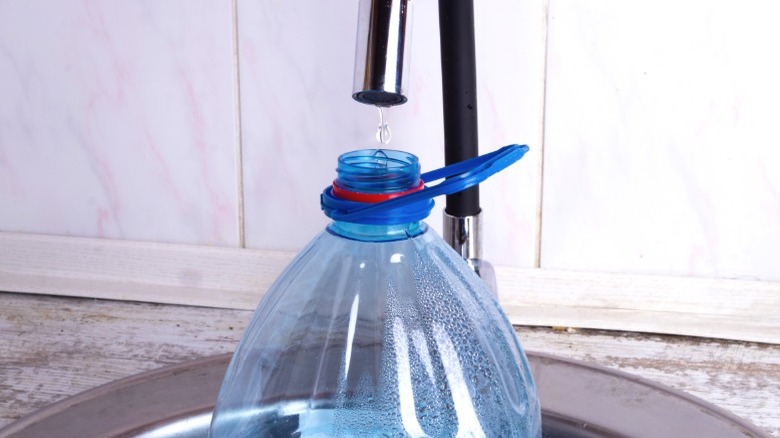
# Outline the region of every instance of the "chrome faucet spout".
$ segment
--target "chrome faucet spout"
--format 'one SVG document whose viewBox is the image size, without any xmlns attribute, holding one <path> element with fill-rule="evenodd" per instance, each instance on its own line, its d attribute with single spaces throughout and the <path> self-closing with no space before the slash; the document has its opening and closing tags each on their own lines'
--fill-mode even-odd
<svg viewBox="0 0 780 438">
<path fill-rule="evenodd" d="M 409 71 L 412 16 L 412 0 L 360 0 L 353 89 L 353 97 L 357 102 L 383 107 L 388 107 L 405 103 Z"/>
</svg>

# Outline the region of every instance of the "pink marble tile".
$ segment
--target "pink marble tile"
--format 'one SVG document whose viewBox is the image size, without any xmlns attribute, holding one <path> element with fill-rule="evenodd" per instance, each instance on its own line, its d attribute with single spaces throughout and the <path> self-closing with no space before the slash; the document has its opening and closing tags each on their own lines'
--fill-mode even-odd
<svg viewBox="0 0 780 438">
<path fill-rule="evenodd" d="M 190 0 L 114 2 L 108 1 L 40 1 L 0 3 L 0 202 L 0 230 L 9 231 L 236 246 L 238 241 L 234 65 L 232 54 L 232 18 L 230 2 Z"/>
<path fill-rule="evenodd" d="M 780 30 L 776 23 L 780 5 L 773 1 L 733 2 L 626 2 L 553 0 L 550 4 L 544 183 L 542 266 L 554 268 L 780 280 L 780 135 L 777 126 L 780 66 L 776 59 Z"/>
<path fill-rule="evenodd" d="M 350 150 L 376 147 L 377 109 L 354 102 L 351 98 L 358 2 L 276 1 L 238 0 L 239 48 L 247 246 L 264 248 L 299 249 L 328 223 L 319 208 L 319 192 L 334 179 L 337 155 Z M 543 59 L 543 1 L 517 2 L 506 0 L 479 1 L 476 8 L 479 69 L 480 151 L 487 152 L 510 143 L 528 143 L 534 150 L 519 164 L 482 185 L 482 206 L 485 213 L 485 256 L 495 264 L 528 266 L 533 265 L 538 184 L 537 162 L 539 158 Z M 389 110 L 392 139 L 390 148 L 406 150 L 419 155 L 425 171 L 443 166 L 443 146 L 437 2 L 416 2 L 414 15 L 409 103 Z M 442 198 L 427 223 L 440 232 Z"/>
</svg>

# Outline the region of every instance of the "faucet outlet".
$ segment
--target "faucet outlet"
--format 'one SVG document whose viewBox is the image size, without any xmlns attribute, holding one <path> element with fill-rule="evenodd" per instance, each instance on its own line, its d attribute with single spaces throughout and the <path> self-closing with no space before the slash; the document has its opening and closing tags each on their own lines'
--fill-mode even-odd
<svg viewBox="0 0 780 438">
<path fill-rule="evenodd" d="M 353 89 L 353 98 L 361 103 L 383 107 L 388 107 L 405 103 L 407 99 L 406 94 L 408 84 L 412 17 L 412 0 L 360 0 Z"/>
</svg>

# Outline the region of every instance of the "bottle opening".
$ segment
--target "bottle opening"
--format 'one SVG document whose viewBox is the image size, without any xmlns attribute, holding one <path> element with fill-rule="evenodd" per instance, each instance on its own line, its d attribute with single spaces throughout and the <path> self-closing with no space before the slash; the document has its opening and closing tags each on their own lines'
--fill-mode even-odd
<svg viewBox="0 0 780 438">
<path fill-rule="evenodd" d="M 424 230 L 418 222 L 427 217 L 433 206 L 433 199 L 426 197 L 419 199 L 411 199 L 407 196 L 424 190 L 424 182 L 421 177 L 419 160 L 415 155 L 401 151 L 386 149 L 364 149 L 343 154 L 338 158 L 337 176 L 332 185 L 324 190 L 321 196 L 321 206 L 326 215 L 335 221 L 329 228 L 332 232 L 343 223 L 367 225 L 382 225 L 384 234 L 388 226 L 403 225 L 403 238 L 419 234 Z M 344 217 L 343 215 L 355 209 L 375 207 L 377 211 L 363 211 L 359 217 Z M 400 200 L 400 204 L 392 204 Z"/>
<path fill-rule="evenodd" d="M 421 187 L 419 159 L 414 155 L 403 151 L 381 149 L 368 149 L 345 153 L 339 157 L 337 170 L 338 176 L 334 185 L 343 191 L 365 194 L 391 194 L 416 190 Z"/>
</svg>

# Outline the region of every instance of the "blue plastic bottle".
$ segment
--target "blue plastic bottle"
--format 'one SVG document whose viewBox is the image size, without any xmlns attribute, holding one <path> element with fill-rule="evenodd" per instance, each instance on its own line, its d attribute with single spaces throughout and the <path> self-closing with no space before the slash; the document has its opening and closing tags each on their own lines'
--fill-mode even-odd
<svg viewBox="0 0 780 438">
<path fill-rule="evenodd" d="M 374 150 L 348 153 L 339 157 L 337 181 L 323 193 L 323 210 L 335 220 L 296 257 L 264 297 L 236 351 L 223 382 L 210 430 L 210 437 L 541 437 L 540 408 L 527 360 L 503 311 L 484 284 L 438 235 L 421 222 L 432 206 L 430 196 L 435 190 L 423 189 L 417 157 L 400 151 Z M 462 185 L 486 178 L 456 169 Z M 371 207 L 356 214 L 354 210 L 388 198 L 394 199 Z M 484 165 L 492 174 L 498 170 L 494 160 Z M 439 179 L 441 170 L 427 175 Z"/>
</svg>

